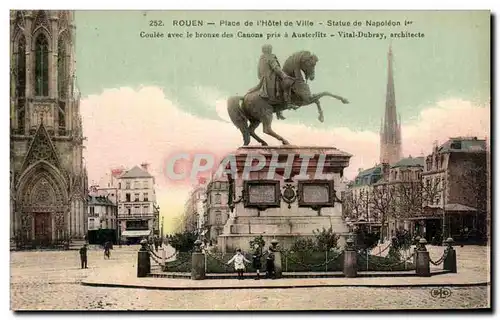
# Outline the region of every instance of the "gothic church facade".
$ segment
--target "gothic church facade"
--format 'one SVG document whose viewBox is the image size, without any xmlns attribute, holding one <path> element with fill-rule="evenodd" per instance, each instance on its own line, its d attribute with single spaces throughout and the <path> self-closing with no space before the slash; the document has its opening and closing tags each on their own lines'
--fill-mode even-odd
<svg viewBox="0 0 500 320">
<path fill-rule="evenodd" d="M 10 203 L 10 237 L 18 243 L 35 244 L 42 247 L 84 238 L 87 231 L 86 203 L 87 199 L 87 175 L 82 156 L 84 138 L 79 107 L 80 95 L 76 87 L 74 46 L 75 42 L 75 27 L 73 23 L 73 11 L 30 11 L 24 10 L 10 12 L 10 56 L 11 60 L 10 77 L 11 81 L 10 120 Z"/>
</svg>

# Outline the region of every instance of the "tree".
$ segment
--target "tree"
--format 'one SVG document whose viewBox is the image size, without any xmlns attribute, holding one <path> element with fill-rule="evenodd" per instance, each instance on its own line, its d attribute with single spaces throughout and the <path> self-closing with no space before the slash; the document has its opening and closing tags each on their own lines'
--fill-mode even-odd
<svg viewBox="0 0 500 320">
<path fill-rule="evenodd" d="M 482 237 L 486 237 L 486 220 L 487 192 L 488 177 L 486 169 L 486 160 L 483 154 L 478 154 L 475 158 L 465 161 L 461 166 L 461 172 L 458 176 L 457 179 L 462 188 L 458 202 L 473 208 L 476 209 L 475 217 L 476 225 L 476 230 L 469 229 L 469 232 L 465 235 L 468 237 L 470 233 L 476 231 L 476 235 Z"/>
<path fill-rule="evenodd" d="M 382 231 L 380 237 L 383 242 L 384 236 L 383 229 L 385 225 L 387 220 L 392 216 L 394 212 L 395 198 L 395 190 L 394 186 L 387 183 L 382 183 L 380 184 L 375 184 L 373 187 L 372 194 L 369 199 L 371 208 L 373 212 L 377 214 L 380 221 L 382 227 Z"/>
<path fill-rule="evenodd" d="M 421 187 L 422 206 L 432 205 L 439 202 L 444 192 L 446 187 L 445 185 L 446 181 L 438 177 L 437 178 L 431 179 L 428 178 L 424 180 L 420 181 Z"/>
<path fill-rule="evenodd" d="M 368 199 L 369 197 L 367 191 L 361 190 L 358 195 L 353 189 L 346 193 L 346 195 L 342 202 L 343 208 L 343 213 L 344 219 L 349 218 L 350 220 L 357 221 L 362 216 L 363 212 L 367 209 Z"/>
<path fill-rule="evenodd" d="M 419 181 L 405 181 L 400 183 L 396 186 L 395 205 L 397 209 L 394 213 L 394 218 L 399 219 L 407 219 L 411 217 L 415 217 L 420 216 L 422 212 L 423 198 L 423 185 L 422 181 L 418 180 Z"/>
<path fill-rule="evenodd" d="M 320 229 L 313 231 L 317 248 L 321 251 L 329 251 L 332 249 L 337 249 L 338 246 L 337 243 L 339 239 L 339 236 L 333 232 L 333 229 L 331 225 L 327 230 L 323 227 L 320 231 Z"/>
</svg>

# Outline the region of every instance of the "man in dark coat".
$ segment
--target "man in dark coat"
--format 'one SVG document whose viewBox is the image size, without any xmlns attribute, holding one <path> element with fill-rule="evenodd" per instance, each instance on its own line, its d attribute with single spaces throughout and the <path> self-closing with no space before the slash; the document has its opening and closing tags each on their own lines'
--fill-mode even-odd
<svg viewBox="0 0 500 320">
<path fill-rule="evenodd" d="M 87 268 L 87 246 L 85 243 L 82 248 L 79 250 L 81 263 L 81 267 L 82 269 Z"/>
<path fill-rule="evenodd" d="M 275 257 L 274 252 L 272 246 L 270 246 L 267 254 L 266 263 L 266 274 L 267 278 L 274 279 L 275 279 L 275 267 L 274 263 Z"/>
<path fill-rule="evenodd" d="M 249 90 L 249 93 L 256 91 L 259 91 L 259 95 L 266 100 L 272 105 L 285 103 L 289 104 L 289 98 L 287 95 L 283 95 L 281 90 L 282 84 L 282 80 L 292 79 L 287 74 L 283 72 L 277 57 L 272 52 L 272 45 L 267 44 L 262 47 L 262 53 L 259 60 L 258 67 L 258 75 L 259 83 L 253 88 Z M 285 119 L 281 111 L 277 113 L 277 118 L 281 120 Z"/>
</svg>

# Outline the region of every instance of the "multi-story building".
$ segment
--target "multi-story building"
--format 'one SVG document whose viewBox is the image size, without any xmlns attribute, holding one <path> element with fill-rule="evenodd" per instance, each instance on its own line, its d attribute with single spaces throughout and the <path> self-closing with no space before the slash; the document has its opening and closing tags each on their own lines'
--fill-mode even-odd
<svg viewBox="0 0 500 320">
<path fill-rule="evenodd" d="M 374 185 L 383 177 L 383 165 L 377 165 L 373 167 L 365 170 L 360 170 L 358 174 L 354 180 L 348 184 L 343 196 L 343 207 L 342 205 L 344 219 L 356 226 L 365 225 L 374 232 L 380 229 L 380 222 L 372 207 L 371 199 Z"/>
<path fill-rule="evenodd" d="M 104 196 L 96 196 L 88 195 L 88 237 L 89 243 L 99 243 L 108 240 L 116 242 L 117 238 L 116 234 L 117 228 L 117 221 L 118 217 L 116 204 L 108 198 Z M 105 235 L 107 239 L 96 239 L 101 235 L 97 235 L 99 230 L 106 231 Z"/>
<path fill-rule="evenodd" d="M 206 187 L 205 183 L 200 180 L 198 184 L 193 188 L 188 197 L 184 206 L 184 211 L 181 217 L 182 221 L 182 226 L 181 231 L 195 232 L 201 236 L 204 236 L 206 233 L 205 227 L 206 221 L 205 206 L 206 192 Z"/>
<path fill-rule="evenodd" d="M 118 177 L 118 186 L 117 190 L 118 198 L 118 210 L 119 236 L 124 240 L 131 242 L 136 242 L 143 238 L 159 234 L 159 209 L 156 202 L 156 197 L 154 185 L 155 181 L 154 177 L 147 171 L 147 165 L 143 163 L 142 167 L 136 166 L 131 169 L 126 171 Z"/>
<path fill-rule="evenodd" d="M 195 208 L 196 226 L 198 233 L 203 237 L 206 233 L 205 226 L 207 216 L 205 211 L 206 189 L 206 185 L 202 184 L 197 186 L 194 191 Z"/>
<path fill-rule="evenodd" d="M 422 206 L 421 197 L 421 173 L 423 169 L 424 157 L 410 157 L 402 159 L 391 166 L 387 162 L 366 170 L 360 171 L 354 181 L 349 184 L 344 196 L 345 200 L 343 208 L 345 218 L 349 218 L 353 225 L 367 225 L 372 232 L 380 232 L 382 240 L 394 235 L 397 229 L 405 229 L 410 231 L 411 227 L 410 218 L 420 215 Z"/>
<path fill-rule="evenodd" d="M 394 236 L 396 231 L 404 229 L 413 235 L 416 229 L 413 221 L 421 215 L 422 209 L 423 194 L 422 181 L 422 173 L 424 165 L 424 157 L 414 157 L 410 156 L 401 160 L 390 166 L 383 163 L 383 177 L 374 187 L 372 195 L 372 202 L 381 219 L 384 223 L 384 238 Z"/>
<path fill-rule="evenodd" d="M 427 220 L 432 220 L 435 227 L 445 237 L 451 237 L 458 241 L 474 240 L 485 241 L 487 230 L 486 220 L 487 200 L 487 185 L 489 177 L 487 170 L 487 164 L 486 141 L 473 137 L 458 137 L 450 139 L 440 146 L 435 145 L 432 154 L 426 157 L 424 170 L 422 174 L 424 188 L 428 190 L 429 196 L 425 197 L 423 217 Z"/>
<path fill-rule="evenodd" d="M 229 185 L 227 181 L 222 178 L 220 179 L 213 179 L 208 184 L 206 190 L 206 203 L 205 207 L 206 213 L 206 227 L 207 233 L 206 238 L 213 243 L 216 243 L 219 235 L 223 233 L 224 226 L 229 217 L 230 211 L 228 203 L 228 199 Z"/>
<path fill-rule="evenodd" d="M 35 244 L 42 247 L 69 240 L 82 242 L 87 232 L 87 175 L 82 156 L 84 138 L 80 110 L 80 94 L 76 85 L 74 12 L 64 10 L 16 10 L 10 12 L 10 111 L 10 142 L 11 202 L 11 221 L 10 236 L 19 244 Z"/>
<path fill-rule="evenodd" d="M 117 205 L 118 205 L 118 180 L 121 175 L 126 171 L 124 168 L 117 168 L 113 169 L 103 177 L 101 178 L 99 182 L 96 186 L 97 190 L 96 191 L 96 195 L 106 197 L 111 201 Z"/>
<path fill-rule="evenodd" d="M 198 218 L 197 217 L 196 206 L 195 193 L 193 189 L 189 195 L 184 205 L 184 210 L 181 217 L 181 221 L 182 221 L 180 226 L 181 228 L 180 232 L 195 232 L 197 229 L 197 222 Z"/>
</svg>

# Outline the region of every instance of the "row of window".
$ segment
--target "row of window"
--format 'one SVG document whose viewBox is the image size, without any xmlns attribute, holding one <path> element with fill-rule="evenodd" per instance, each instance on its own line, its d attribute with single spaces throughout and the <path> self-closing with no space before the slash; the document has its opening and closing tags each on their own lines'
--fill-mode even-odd
<svg viewBox="0 0 500 320">
<path fill-rule="evenodd" d="M 92 215 L 96 214 L 96 212 L 97 211 L 98 214 L 102 213 L 107 214 L 105 215 L 111 214 L 115 211 L 114 208 L 109 206 L 101 207 L 101 209 L 96 211 L 94 206 L 89 206 L 89 214 Z"/>
<path fill-rule="evenodd" d="M 129 181 L 126 182 L 124 186 L 125 186 L 125 189 L 147 189 L 149 188 L 149 184 L 147 180 L 143 180 L 145 181 L 135 181 L 133 184 Z M 122 189 L 122 184 L 120 181 L 118 188 L 121 189 Z"/>
<path fill-rule="evenodd" d="M 414 180 L 420 180 L 421 178 L 421 172 L 419 171 L 405 170 L 400 171 L 398 175 L 398 170 L 394 170 L 392 173 L 392 179 L 395 180 L 409 181 Z"/>
<path fill-rule="evenodd" d="M 442 168 L 443 168 L 445 159 L 444 160 L 444 155 L 433 154 L 433 155 L 428 156 L 426 160 L 426 171 L 430 171 L 434 169 L 438 170 Z"/>
<path fill-rule="evenodd" d="M 126 214 L 130 215 L 133 214 L 147 214 L 151 213 L 150 210 L 150 206 L 148 205 L 140 206 L 136 205 L 138 206 L 126 206 L 125 209 Z"/>
<path fill-rule="evenodd" d="M 15 79 L 14 94 L 17 98 L 17 122 L 18 130 L 22 132 L 25 128 L 26 104 L 25 100 L 27 79 L 26 40 L 22 35 L 18 41 L 15 58 L 14 79 Z M 49 43 L 45 34 L 41 33 L 36 37 L 34 50 L 35 54 L 34 82 L 35 96 L 40 96 L 44 97 L 49 96 Z M 60 100 L 58 103 L 58 126 L 63 131 L 66 127 L 66 104 L 64 100 L 67 96 L 68 86 L 68 71 L 69 67 L 68 63 L 69 59 L 65 36 L 63 35 L 59 37 L 58 46 L 57 77 L 58 93 Z"/>
<path fill-rule="evenodd" d="M 44 33 L 41 33 L 36 37 L 34 50 L 35 54 L 34 82 L 35 96 L 49 96 L 49 45 L 49 41 Z M 15 88 L 17 97 L 25 97 L 26 91 L 26 72 L 27 68 L 26 53 L 26 40 L 24 36 L 21 36 L 17 43 L 16 63 L 15 74 L 16 84 Z M 58 90 L 60 99 L 67 97 L 68 72 L 68 64 L 69 58 L 66 45 L 65 35 L 64 34 L 59 37 L 57 52 L 58 54 L 57 68 L 58 66 Z"/>
<path fill-rule="evenodd" d="M 225 182 L 214 182 L 212 186 L 213 189 L 226 189 L 227 187 L 227 183 Z"/>
<path fill-rule="evenodd" d="M 149 200 L 149 194 L 146 192 L 144 192 L 142 196 L 142 200 L 141 201 L 140 194 L 141 193 L 134 193 L 134 197 L 132 201 L 131 194 L 126 192 L 124 201 L 127 202 L 133 202 L 131 201 L 138 202 L 142 201 L 144 202 L 148 202 Z"/>
</svg>

